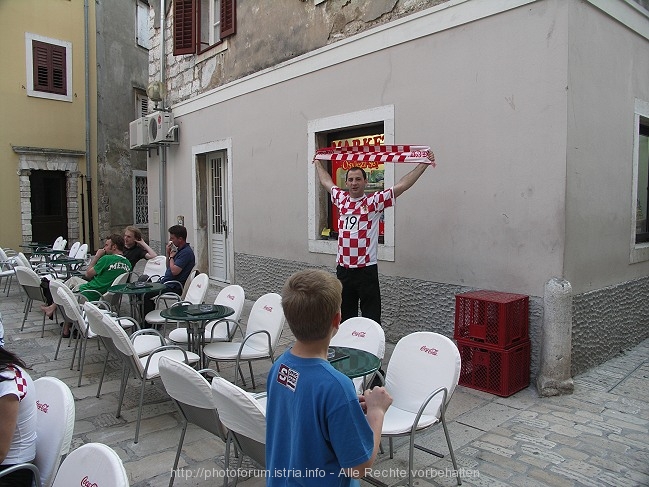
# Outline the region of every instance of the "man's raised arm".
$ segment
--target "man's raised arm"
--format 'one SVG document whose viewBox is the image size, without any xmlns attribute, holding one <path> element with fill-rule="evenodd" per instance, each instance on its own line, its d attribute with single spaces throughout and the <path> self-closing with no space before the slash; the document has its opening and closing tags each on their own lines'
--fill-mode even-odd
<svg viewBox="0 0 649 487">
<path fill-rule="evenodd" d="M 330 175 L 327 171 L 322 165 L 322 161 L 314 159 L 313 163 L 314 162 L 319 179 L 322 185 L 328 193 L 331 193 L 331 190 L 334 185 L 334 183 Z"/>
<path fill-rule="evenodd" d="M 394 185 L 393 189 L 395 198 L 401 195 L 407 190 L 414 185 L 414 184 L 428 167 L 429 166 L 436 167 L 435 160 L 435 155 L 431 152 L 428 158 L 431 162 L 430 164 L 424 163 L 419 164 L 411 171 L 404 176 Z"/>
</svg>

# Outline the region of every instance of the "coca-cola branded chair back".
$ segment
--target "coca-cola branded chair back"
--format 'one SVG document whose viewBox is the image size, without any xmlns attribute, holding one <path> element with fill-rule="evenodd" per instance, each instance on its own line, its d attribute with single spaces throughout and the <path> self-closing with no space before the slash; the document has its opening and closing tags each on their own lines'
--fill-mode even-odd
<svg viewBox="0 0 649 487">
<path fill-rule="evenodd" d="M 415 448 L 443 458 L 443 455 L 423 446 L 415 444 L 415 435 L 436 424 L 442 424 L 458 486 L 461 481 L 445 418 L 446 408 L 458 383 L 461 366 L 461 356 L 455 343 L 445 336 L 432 332 L 416 332 L 405 336 L 398 341 L 389 360 L 385 381 L 385 387 L 394 400 L 384 416 L 382 436 L 388 436 L 390 444 L 390 458 L 393 458 L 393 437 L 409 436 L 408 486 L 412 487 L 414 467 L 413 462 Z"/>
<path fill-rule="evenodd" d="M 109 486 L 114 487 L 130 487 L 127 473 L 120 458 L 114 450 L 108 446 L 101 443 L 87 443 L 72 451 L 64 461 L 59 469 L 52 487 L 68 487 L 72 486 L 89 487 Z"/>
<path fill-rule="evenodd" d="M 365 317 L 354 317 L 348 319 L 341 324 L 338 331 L 331 341 L 329 346 L 337 346 L 358 349 L 371 353 L 383 361 L 385 350 L 385 334 L 380 324 L 373 320 Z M 353 379 L 356 390 L 360 393 L 372 382 L 373 375 Z"/>
</svg>

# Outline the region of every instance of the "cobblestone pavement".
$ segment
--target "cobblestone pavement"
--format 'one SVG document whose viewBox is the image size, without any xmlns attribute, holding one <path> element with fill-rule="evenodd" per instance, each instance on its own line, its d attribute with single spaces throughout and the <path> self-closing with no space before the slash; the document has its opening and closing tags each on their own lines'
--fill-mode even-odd
<svg viewBox="0 0 649 487">
<path fill-rule="evenodd" d="M 505 398 L 459 386 L 450 403 L 447 415 L 450 433 L 464 485 L 497 487 L 514 486 L 649 486 L 649 343 L 649 339 L 619 356 L 575 378 L 575 392 L 571 395 L 541 399 L 533 386 Z M 41 338 L 41 313 L 37 304 L 28 315 L 24 330 L 20 331 L 23 313 L 22 291 L 13 286 L 9 296 L 0 296 L 0 306 L 5 328 L 6 347 L 21 356 L 30 367 L 33 379 L 46 375 L 58 377 L 69 385 L 75 398 L 76 420 L 72 449 L 88 442 L 102 442 L 114 448 L 123 460 L 133 487 L 167 486 L 181 429 L 179 416 L 159 381 L 147 386 L 139 444 L 133 443 L 139 391 L 137 380 L 131 379 L 127 388 L 121 418 L 115 418 L 121 366 L 116 360 L 111 360 L 100 398 L 95 397 L 105 354 L 89 343 L 81 388 L 77 387 L 78 371 L 69 369 L 73 349 L 64 345 L 56 361 L 54 357 L 60 327 L 53 321 L 46 321 L 45 337 Z M 175 483 L 177 487 L 220 485 L 223 475 L 224 443 L 201 429 L 189 426 Z M 415 452 L 415 467 L 419 476 L 413 484 L 419 486 L 454 486 L 456 482 L 441 427 L 435 427 L 419 437 L 418 443 L 446 454 L 443 460 L 420 451 Z M 387 441 L 383 441 L 386 452 L 379 455 L 372 474 L 391 487 L 404 481 L 407 468 L 407 445 L 397 440 L 394 459 L 389 458 Z M 264 486 L 265 482 L 260 472 L 244 462 L 241 485 L 248 487 Z M 264 390 L 269 361 L 253 363 L 258 391 Z M 290 330 L 285 329 L 279 354 L 292 342 Z M 221 375 L 234 379 L 233 368 L 221 367 Z M 211 302 L 219 289 L 212 285 L 206 301 Z M 251 306 L 249 301 L 243 314 L 244 321 Z M 387 344 L 386 363 L 393 347 Z"/>
</svg>

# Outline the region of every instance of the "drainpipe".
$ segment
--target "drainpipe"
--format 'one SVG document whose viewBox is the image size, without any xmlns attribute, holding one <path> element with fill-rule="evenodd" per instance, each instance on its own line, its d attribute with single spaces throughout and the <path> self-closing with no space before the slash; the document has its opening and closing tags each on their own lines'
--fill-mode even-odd
<svg viewBox="0 0 649 487">
<path fill-rule="evenodd" d="M 160 233 L 161 251 L 164 252 L 167 236 L 166 179 L 167 151 L 167 146 L 163 144 L 158 147 L 161 151 L 159 174 L 160 224 Z M 165 0 L 160 0 L 160 33 L 161 37 L 160 44 L 161 49 L 160 80 L 166 87 L 166 78 L 165 74 L 166 68 L 165 26 Z M 162 105 L 163 111 L 165 108 L 165 101 L 163 96 Z"/>
<path fill-rule="evenodd" d="M 87 188 L 86 192 L 88 209 L 88 223 L 89 235 L 88 242 L 90 253 L 94 252 L 94 244 L 95 240 L 92 201 L 92 179 L 90 159 L 90 91 L 89 46 L 89 11 L 88 0 L 84 0 L 84 17 L 85 37 L 84 46 L 85 68 L 85 136 L 86 182 Z M 85 236 L 85 225 L 84 227 L 84 238 Z M 82 207 L 83 205 L 83 197 L 82 199 Z"/>
</svg>

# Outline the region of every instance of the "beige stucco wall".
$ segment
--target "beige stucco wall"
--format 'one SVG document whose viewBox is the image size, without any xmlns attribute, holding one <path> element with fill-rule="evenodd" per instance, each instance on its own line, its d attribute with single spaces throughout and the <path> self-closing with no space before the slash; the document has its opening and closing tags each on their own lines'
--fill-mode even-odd
<svg viewBox="0 0 649 487">
<path fill-rule="evenodd" d="M 309 253 L 306 239 L 307 173 L 312 155 L 307 153 L 306 127 L 310 120 L 391 104 L 395 106 L 395 140 L 399 143 L 431 144 L 440 165 L 428 173 L 396 203 L 396 262 L 380 262 L 381 274 L 539 295 L 547 278 L 562 273 L 565 179 L 567 52 L 567 16 L 557 14 L 557 2 L 551 2 L 553 9 L 542 3 L 519 8 L 337 64 L 336 49 L 326 52 L 332 59 L 330 67 L 264 87 L 210 106 L 175 118 L 181 129 L 180 145 L 169 150 L 169 220 L 179 214 L 192 215 L 190 166 L 192 147 L 215 140 L 232 137 L 234 238 L 235 252 L 333 266 L 334 256 Z M 396 168 L 396 180 L 409 169 L 403 165 Z M 218 96 L 227 98 L 227 87 Z M 186 223 L 192 235 L 192 221 Z"/>
<path fill-rule="evenodd" d="M 264 292 L 279 290 L 287 274 L 305 266 L 334 267 L 334 255 L 309 251 L 328 246 L 316 241 L 309 203 L 318 185 L 310 162 L 315 145 L 311 129 L 325 121 L 373 111 L 390 113 L 390 142 L 432 145 L 440 166 L 430 170 L 396 203 L 394 257 L 379 262 L 386 336 L 391 342 L 414 330 L 433 330 L 452 336 L 455 295 L 473 288 L 530 294 L 531 374 L 537 374 L 542 331 L 544 286 L 553 276 L 568 279 L 574 292 L 572 313 L 573 374 L 587 369 L 646 336 L 648 311 L 643 298 L 649 285 L 649 260 L 630 265 L 632 230 L 632 160 L 635 98 L 648 99 L 649 17 L 644 9 L 624 0 L 473 1 L 445 3 L 334 43 L 207 92 L 199 90 L 200 58 L 190 87 L 200 92 L 188 97 L 185 89 L 173 109 L 180 132 L 180 145 L 168 148 L 168 225 L 175 223 L 175 215 L 194 215 L 194 155 L 215 148 L 228 148 L 231 166 L 232 241 L 236 272 L 230 277 L 254 297 Z M 191 217 L 185 219 L 191 237 L 202 236 Z M 155 187 L 150 203 L 153 214 L 159 207 L 159 193 Z M 149 157 L 150 176 L 158 169 L 158 154 Z M 395 165 L 395 181 L 410 169 L 404 165 Z M 172 65 L 169 70 L 177 80 L 181 75 Z"/>
<path fill-rule="evenodd" d="M 0 166 L 2 173 L 0 180 L 0 201 L 3 232 L 0 245 L 20 250 L 18 246 L 22 243 L 21 232 L 19 180 L 17 175 L 19 156 L 12 150 L 12 146 L 18 146 L 85 151 L 85 80 L 84 41 L 84 0 L 73 0 L 65 2 L 43 2 L 39 0 L 0 1 L 0 44 L 2 48 L 2 75 L 0 79 L 1 116 L 0 121 Z M 25 32 L 72 43 L 72 101 L 55 101 L 27 96 Z M 85 159 L 78 160 L 80 172 L 85 173 Z M 91 23 L 94 16 L 94 2 L 89 2 Z M 94 85 L 94 74 L 91 72 L 91 86 Z M 90 65 L 95 65 L 92 55 Z M 91 41 L 91 53 L 95 51 Z M 91 154 L 96 149 L 91 146 Z M 94 32 L 93 23 L 90 30 Z"/>
<path fill-rule="evenodd" d="M 569 53 L 568 107 L 567 111 L 568 133 L 566 178 L 567 182 L 565 267 L 564 275 L 571 283 L 575 292 L 580 293 L 649 275 L 649 262 L 629 263 L 633 224 L 632 196 L 633 134 L 638 130 L 634 125 L 634 98 L 649 101 L 649 41 L 622 24 L 611 20 L 605 13 L 582 2 L 570 2 L 569 16 L 571 25 Z M 645 18 L 644 27 L 646 33 L 648 28 Z"/>
</svg>

